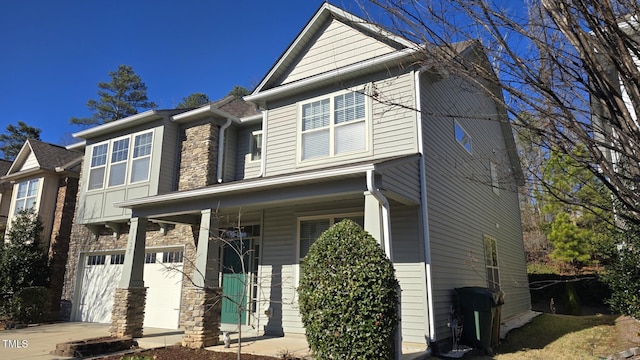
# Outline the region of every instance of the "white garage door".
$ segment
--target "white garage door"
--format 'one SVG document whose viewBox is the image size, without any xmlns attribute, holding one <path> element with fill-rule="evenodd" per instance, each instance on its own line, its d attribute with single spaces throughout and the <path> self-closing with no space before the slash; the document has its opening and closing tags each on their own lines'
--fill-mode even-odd
<svg viewBox="0 0 640 360">
<path fill-rule="evenodd" d="M 178 328 L 183 266 L 183 252 L 179 250 L 171 251 L 147 250 L 145 257 L 144 282 L 147 288 L 144 327 L 173 328 Z M 114 292 L 121 277 L 124 260 L 124 254 L 97 254 L 85 256 L 83 279 L 78 310 L 78 321 L 110 323 L 113 304 Z"/>
</svg>

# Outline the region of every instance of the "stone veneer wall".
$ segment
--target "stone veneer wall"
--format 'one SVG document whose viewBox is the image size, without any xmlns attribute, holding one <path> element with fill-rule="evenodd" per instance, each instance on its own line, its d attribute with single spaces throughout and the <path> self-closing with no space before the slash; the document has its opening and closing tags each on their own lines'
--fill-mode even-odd
<svg viewBox="0 0 640 360">
<path fill-rule="evenodd" d="M 115 288 L 114 301 L 112 312 L 112 319 L 118 319 L 111 322 L 110 333 L 112 337 L 142 337 L 143 333 L 144 312 L 146 301 L 146 296 L 147 288 Z"/>
<path fill-rule="evenodd" d="M 59 179 L 58 191 L 49 248 L 48 261 L 51 270 L 51 274 L 49 290 L 51 302 L 51 313 L 56 319 L 60 312 L 60 301 L 64 286 L 65 270 L 68 258 L 68 254 L 71 232 L 78 188 L 78 179 L 68 177 Z"/>
<path fill-rule="evenodd" d="M 209 289 L 190 287 L 185 293 L 181 307 L 181 314 L 184 314 L 185 320 L 183 324 L 185 332 L 183 340 L 183 346 L 193 348 L 199 348 L 217 345 L 219 336 L 219 328 L 221 312 L 222 294 L 221 288 Z"/>
<path fill-rule="evenodd" d="M 184 129 L 184 137 L 181 146 L 180 173 L 179 171 L 178 190 L 184 190 L 198 188 L 216 183 L 217 169 L 218 137 L 219 125 L 208 123 L 194 125 Z"/>
</svg>

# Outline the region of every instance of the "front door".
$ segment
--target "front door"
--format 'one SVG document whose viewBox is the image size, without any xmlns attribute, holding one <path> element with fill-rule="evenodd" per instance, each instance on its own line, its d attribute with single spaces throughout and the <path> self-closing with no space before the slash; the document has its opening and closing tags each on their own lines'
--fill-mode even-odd
<svg viewBox="0 0 640 360">
<path fill-rule="evenodd" d="M 221 323 L 238 324 L 239 319 L 241 324 L 246 324 L 247 304 L 249 287 L 250 276 L 249 272 L 251 256 L 251 240 L 247 239 L 239 239 L 235 240 L 227 240 L 223 248 L 222 288 L 223 296 L 221 314 Z"/>
</svg>

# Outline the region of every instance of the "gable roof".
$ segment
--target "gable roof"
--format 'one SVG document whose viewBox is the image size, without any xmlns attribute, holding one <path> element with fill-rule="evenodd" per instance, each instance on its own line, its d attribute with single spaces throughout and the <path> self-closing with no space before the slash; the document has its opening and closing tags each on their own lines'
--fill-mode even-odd
<svg viewBox="0 0 640 360">
<path fill-rule="evenodd" d="M 8 170 L 5 177 L 20 173 L 24 165 L 28 159 L 35 160 L 34 166 L 28 170 L 40 170 L 56 172 L 64 171 L 79 172 L 79 165 L 82 159 L 83 154 L 76 151 L 69 150 L 61 146 L 32 139 L 28 139 L 23 146 Z"/>
<path fill-rule="evenodd" d="M 0 177 L 6 175 L 10 168 L 12 163 L 11 161 L 3 159 L 0 159 Z"/>
<path fill-rule="evenodd" d="M 309 47 L 325 29 L 325 25 L 332 20 L 336 20 L 388 47 L 387 51 L 369 58 L 383 57 L 394 53 L 417 49 L 418 45 L 400 36 L 394 34 L 381 27 L 328 3 L 324 2 L 319 9 L 272 67 L 252 93 L 244 99 L 251 101 L 257 94 L 278 86 L 287 72 L 304 53 L 309 50 Z M 343 68 L 348 64 L 341 64 Z"/>
</svg>

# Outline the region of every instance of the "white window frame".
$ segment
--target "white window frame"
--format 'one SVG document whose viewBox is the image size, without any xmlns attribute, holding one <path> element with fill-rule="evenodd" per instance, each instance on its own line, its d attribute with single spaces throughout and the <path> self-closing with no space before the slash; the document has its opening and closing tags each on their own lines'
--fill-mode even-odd
<svg viewBox="0 0 640 360">
<path fill-rule="evenodd" d="M 89 168 L 86 187 L 87 191 L 96 191 L 119 187 L 137 183 L 149 181 L 151 169 L 153 152 L 153 140 L 156 133 L 152 130 L 146 130 L 94 144 L 90 147 Z M 126 158 L 113 160 L 115 143 L 127 140 L 129 145 L 126 149 Z M 133 171 L 135 164 L 140 161 L 145 161 L 149 164 L 146 167 L 146 176 L 142 179 L 133 180 L 134 173 Z M 143 145 L 145 149 L 149 146 L 149 150 L 137 155 L 136 157 L 136 140 L 150 134 L 151 136 L 151 142 Z M 112 184 L 113 166 L 124 165 L 124 181 Z M 93 171 L 99 169 L 103 169 L 101 187 L 91 187 L 92 181 L 90 181 Z M 106 147 L 106 155 L 101 153 L 96 156 L 96 149 Z M 94 160 L 99 160 L 95 165 Z M 107 159 L 102 159 L 105 155 Z"/>
<path fill-rule="evenodd" d="M 17 216 L 20 211 L 25 210 L 32 209 L 37 212 L 38 206 L 38 201 L 43 182 L 41 177 L 33 179 L 25 180 L 20 182 L 15 185 L 15 194 L 13 204 L 13 216 Z M 24 184 L 26 186 L 25 195 L 24 197 L 19 197 L 19 187 Z M 35 194 L 30 195 L 34 182 L 36 185 Z M 27 207 L 27 203 L 31 199 L 34 201 L 30 207 Z M 24 206 L 18 206 L 18 202 L 24 201 Z"/>
<path fill-rule="evenodd" d="M 472 138 L 469 133 L 469 132 L 465 130 L 463 126 L 456 120 L 454 120 L 454 136 L 457 142 L 470 154 L 472 154 Z"/>
<path fill-rule="evenodd" d="M 362 87 L 354 90 L 345 90 L 324 95 L 309 99 L 298 103 L 297 130 L 297 163 L 305 165 L 326 161 L 327 159 L 344 158 L 352 158 L 367 152 L 371 152 L 370 148 L 371 136 L 371 117 L 372 111 L 370 98 L 364 92 Z M 364 117 L 338 124 L 335 123 L 335 106 L 336 98 L 350 93 L 360 93 L 364 98 Z M 364 145 L 362 149 L 357 149 L 336 153 L 336 129 L 343 126 L 356 124 L 360 122 L 364 123 L 364 137 L 363 141 Z M 307 105 L 318 102 L 329 99 L 329 125 L 324 127 L 311 129 L 303 131 L 303 108 Z M 304 159 L 303 134 L 309 134 L 315 132 L 319 132 L 325 130 L 329 130 L 329 144 L 328 155 L 318 156 Z"/>
<path fill-rule="evenodd" d="M 487 287 L 493 290 L 500 290 L 500 275 L 499 266 L 498 243 L 496 239 L 487 235 L 483 235 L 483 244 L 485 263 L 486 275 Z M 486 250 L 488 250 L 487 241 L 492 248 L 490 253 Z M 489 272 L 491 272 L 492 276 L 489 276 Z"/>
<path fill-rule="evenodd" d="M 249 151 L 251 161 L 258 161 L 262 159 L 262 151 L 263 143 L 262 145 L 263 137 L 263 130 L 262 129 L 258 130 L 251 131 L 249 142 L 250 146 Z M 259 137 L 259 141 L 257 140 Z"/>
</svg>

